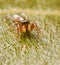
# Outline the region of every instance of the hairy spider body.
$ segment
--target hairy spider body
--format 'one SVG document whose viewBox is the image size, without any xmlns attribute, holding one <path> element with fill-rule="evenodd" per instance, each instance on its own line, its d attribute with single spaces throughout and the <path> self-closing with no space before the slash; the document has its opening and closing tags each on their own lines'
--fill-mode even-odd
<svg viewBox="0 0 60 65">
<path fill-rule="evenodd" d="M 21 31 L 21 33 L 31 32 L 34 28 L 38 33 L 39 35 L 40 30 L 36 24 L 35 22 L 29 20 L 22 16 L 16 15 L 14 15 L 11 17 L 8 18 L 10 19 L 15 23 L 17 31 L 18 31 L 18 37 Z"/>
</svg>

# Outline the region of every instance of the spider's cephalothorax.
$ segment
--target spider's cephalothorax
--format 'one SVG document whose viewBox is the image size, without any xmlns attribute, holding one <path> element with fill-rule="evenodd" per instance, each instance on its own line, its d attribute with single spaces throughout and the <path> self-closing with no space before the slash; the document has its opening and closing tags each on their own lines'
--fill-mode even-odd
<svg viewBox="0 0 60 65">
<path fill-rule="evenodd" d="M 12 20 L 16 23 L 17 29 L 19 32 L 25 32 L 23 33 L 30 31 L 32 31 L 33 30 L 35 26 L 34 27 L 34 23 L 30 22 L 29 20 L 22 16 L 17 15 L 13 15 L 12 18 Z"/>
<path fill-rule="evenodd" d="M 39 29 L 35 22 L 29 20 L 23 16 L 21 16 L 16 14 L 11 17 L 10 18 L 16 25 L 18 33 L 18 36 L 21 31 L 23 33 L 30 32 L 34 29 L 38 32 L 39 35 Z"/>
</svg>

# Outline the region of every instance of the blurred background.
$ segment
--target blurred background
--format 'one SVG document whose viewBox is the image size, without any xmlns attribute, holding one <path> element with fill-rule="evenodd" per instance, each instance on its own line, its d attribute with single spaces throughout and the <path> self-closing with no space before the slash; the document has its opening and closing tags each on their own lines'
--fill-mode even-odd
<svg viewBox="0 0 60 65">
<path fill-rule="evenodd" d="M 45 9 L 57 10 L 55 9 L 60 10 L 60 0 L 0 0 L 0 8 L 3 8 L 1 9 L 6 8 L 12 8 L 16 7 L 25 9 L 25 8 L 29 9 L 27 8 L 32 9 L 37 9 L 42 10 L 40 9 L 47 10 Z"/>
<path fill-rule="evenodd" d="M 60 65 L 60 0 L 0 0 L 0 65 Z M 37 25 L 39 28 L 41 32 L 40 33 L 41 37 L 38 38 L 37 31 L 35 31 L 33 30 L 30 35 L 22 34 L 20 37 L 22 38 L 17 38 L 17 30 L 14 28 L 17 26 L 13 25 L 12 27 L 12 24 L 15 24 L 10 20 L 5 17 L 11 15 L 12 15 L 15 14 L 21 14 L 28 17 L 31 21 L 32 20 L 37 23 Z M 10 25 L 11 27 L 9 30 Z"/>
</svg>

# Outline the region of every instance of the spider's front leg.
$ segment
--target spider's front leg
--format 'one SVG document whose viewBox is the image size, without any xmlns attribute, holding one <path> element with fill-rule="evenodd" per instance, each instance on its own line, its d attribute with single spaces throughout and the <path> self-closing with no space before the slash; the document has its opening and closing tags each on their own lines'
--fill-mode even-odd
<svg viewBox="0 0 60 65">
<path fill-rule="evenodd" d="M 34 27 L 37 32 L 38 36 L 38 39 L 40 37 L 41 39 L 41 32 L 39 28 L 36 23 L 34 23 Z"/>
<path fill-rule="evenodd" d="M 20 30 L 20 25 L 18 23 L 16 27 L 17 31 L 17 38 L 20 38 L 20 33 L 21 35 Z"/>
</svg>

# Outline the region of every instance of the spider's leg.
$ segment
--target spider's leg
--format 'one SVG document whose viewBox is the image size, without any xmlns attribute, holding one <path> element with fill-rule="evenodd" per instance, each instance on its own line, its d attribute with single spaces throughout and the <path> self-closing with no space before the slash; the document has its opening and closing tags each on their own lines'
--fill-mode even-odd
<svg viewBox="0 0 60 65">
<path fill-rule="evenodd" d="M 17 31 L 17 37 L 21 38 L 20 37 L 20 28 L 19 23 L 16 27 Z"/>
<path fill-rule="evenodd" d="M 36 32 L 37 30 L 38 38 L 39 38 L 43 37 L 40 35 L 42 34 L 39 28 L 35 22 L 34 24 Z"/>
<path fill-rule="evenodd" d="M 7 25 L 8 29 L 7 27 L 6 31 L 10 29 L 17 24 L 14 23 L 10 26 Z"/>
</svg>

